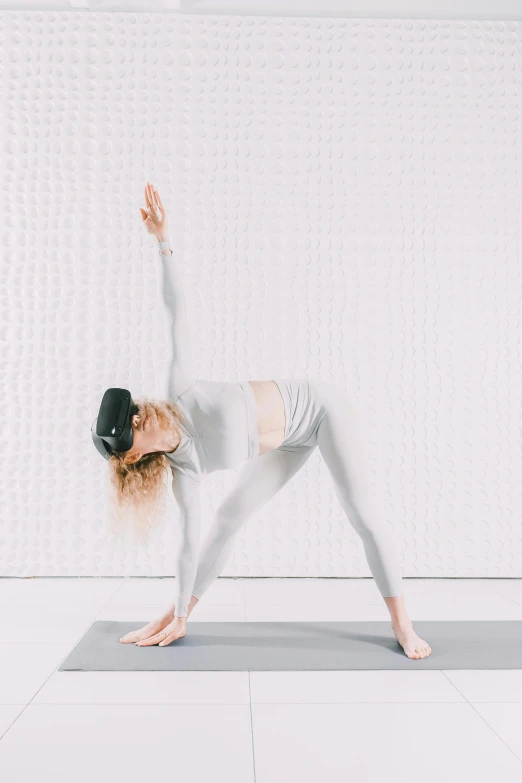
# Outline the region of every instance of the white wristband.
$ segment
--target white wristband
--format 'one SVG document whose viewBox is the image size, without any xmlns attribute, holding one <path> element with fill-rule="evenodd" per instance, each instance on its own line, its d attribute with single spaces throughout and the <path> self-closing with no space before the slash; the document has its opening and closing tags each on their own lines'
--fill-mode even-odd
<svg viewBox="0 0 522 783">
<path fill-rule="evenodd" d="M 165 241 L 160 241 L 158 242 L 158 246 L 160 254 L 164 255 L 168 255 L 162 252 L 162 250 L 166 248 L 170 249 L 170 255 L 174 254 L 173 253 L 173 252 L 170 246 L 171 246 L 171 242 L 169 240 Z"/>
</svg>

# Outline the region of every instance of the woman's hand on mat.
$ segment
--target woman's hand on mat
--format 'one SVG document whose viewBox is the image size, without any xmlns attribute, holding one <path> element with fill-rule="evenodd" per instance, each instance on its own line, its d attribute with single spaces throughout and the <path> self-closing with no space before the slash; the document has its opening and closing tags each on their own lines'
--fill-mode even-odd
<svg viewBox="0 0 522 783">
<path fill-rule="evenodd" d="M 158 644 L 160 646 L 165 646 L 176 640 L 186 635 L 186 617 L 174 617 L 174 620 L 158 633 L 144 640 L 137 642 L 137 646 L 149 646 Z"/>
<path fill-rule="evenodd" d="M 133 644 L 139 641 L 150 638 L 152 636 L 156 635 L 173 621 L 175 613 L 173 608 L 167 612 L 163 617 L 152 621 L 145 626 L 134 631 L 128 633 L 120 639 L 121 643 Z"/>
<path fill-rule="evenodd" d="M 165 210 L 162 203 L 158 191 L 148 182 L 145 187 L 145 201 L 146 209 L 140 207 L 140 211 L 142 219 L 142 223 L 148 233 L 157 236 L 161 236 L 166 238 L 168 231 L 168 222 Z"/>
</svg>

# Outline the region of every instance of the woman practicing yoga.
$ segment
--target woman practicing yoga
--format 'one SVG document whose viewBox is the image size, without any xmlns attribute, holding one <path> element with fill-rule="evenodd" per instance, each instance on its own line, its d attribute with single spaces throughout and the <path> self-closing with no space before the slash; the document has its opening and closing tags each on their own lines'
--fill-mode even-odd
<svg viewBox="0 0 522 783">
<path fill-rule="evenodd" d="M 235 536 L 248 519 L 281 490 L 318 447 L 332 477 L 339 501 L 362 541 L 371 572 L 390 613 L 393 631 L 408 658 L 421 659 L 431 654 L 430 645 L 415 634 L 405 607 L 399 562 L 392 537 L 373 506 L 361 442 L 357 434 L 357 414 L 345 390 L 328 382 L 302 379 L 284 379 L 227 383 L 194 378 L 190 335 L 183 291 L 168 238 L 167 218 L 160 196 L 149 182 L 145 188 L 145 209 L 140 209 L 144 228 L 158 240 L 163 286 L 163 296 L 169 321 L 172 349 L 167 401 L 142 399 L 132 419 L 132 447 L 123 452 L 112 452 L 109 459 L 111 485 L 116 489 L 119 502 L 131 502 L 136 508 L 159 497 L 165 472 L 171 470 L 173 492 L 179 508 L 182 527 L 176 574 L 176 600 L 164 615 L 122 638 L 120 642 L 164 646 L 185 635 L 187 619 L 195 605 L 222 571 L 230 555 Z M 215 521 L 200 549 L 200 483 L 204 475 L 243 463 L 236 485 L 217 510 Z"/>
</svg>

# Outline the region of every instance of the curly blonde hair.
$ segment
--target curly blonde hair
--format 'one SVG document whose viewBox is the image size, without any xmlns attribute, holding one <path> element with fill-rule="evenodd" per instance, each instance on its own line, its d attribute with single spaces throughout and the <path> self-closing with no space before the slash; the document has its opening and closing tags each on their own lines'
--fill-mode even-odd
<svg viewBox="0 0 522 783">
<path fill-rule="evenodd" d="M 138 461 L 129 464 L 124 461 L 126 452 L 113 452 L 108 460 L 109 474 L 110 530 L 120 540 L 130 529 L 138 541 L 143 544 L 147 541 L 153 529 L 157 528 L 165 511 L 167 492 L 167 482 L 171 474 L 170 466 L 164 452 L 154 452 L 143 455 Z M 181 410 L 173 403 L 167 400 L 159 400 L 144 395 L 135 400 L 140 415 L 156 421 L 161 431 L 181 437 L 180 421 L 185 419 Z"/>
</svg>

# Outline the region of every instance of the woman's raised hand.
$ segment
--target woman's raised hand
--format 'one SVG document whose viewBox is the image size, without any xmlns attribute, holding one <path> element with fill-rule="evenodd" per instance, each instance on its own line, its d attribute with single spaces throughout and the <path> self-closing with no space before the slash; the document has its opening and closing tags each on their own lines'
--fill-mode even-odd
<svg viewBox="0 0 522 783">
<path fill-rule="evenodd" d="M 158 237 L 163 237 L 167 238 L 168 230 L 168 222 L 165 210 L 161 201 L 159 194 L 151 184 L 147 183 L 145 187 L 145 201 L 146 209 L 140 207 L 140 211 L 143 224 L 148 233 Z"/>
</svg>

